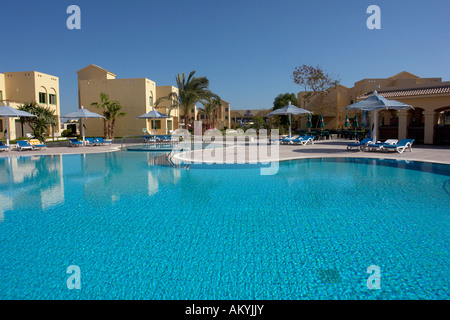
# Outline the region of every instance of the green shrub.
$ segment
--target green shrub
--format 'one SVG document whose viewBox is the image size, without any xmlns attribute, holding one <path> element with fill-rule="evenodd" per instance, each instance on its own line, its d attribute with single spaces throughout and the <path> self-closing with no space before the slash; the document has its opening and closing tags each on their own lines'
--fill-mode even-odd
<svg viewBox="0 0 450 320">
<path fill-rule="evenodd" d="M 67 129 L 61 132 L 61 136 L 64 137 L 72 136 L 74 135 L 72 131 L 73 130 Z"/>
</svg>

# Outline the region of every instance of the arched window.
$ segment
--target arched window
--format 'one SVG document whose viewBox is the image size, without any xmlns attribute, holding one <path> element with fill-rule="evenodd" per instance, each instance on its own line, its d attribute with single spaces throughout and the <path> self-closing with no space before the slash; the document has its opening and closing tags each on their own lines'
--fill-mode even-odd
<svg viewBox="0 0 450 320">
<path fill-rule="evenodd" d="M 52 87 L 49 91 L 49 104 L 52 105 L 56 106 L 57 105 L 57 101 L 56 90 L 53 88 Z"/>
<path fill-rule="evenodd" d="M 39 103 L 42 104 L 47 104 L 47 91 L 45 87 L 40 87 L 39 90 L 38 99 L 39 97 Z"/>
</svg>

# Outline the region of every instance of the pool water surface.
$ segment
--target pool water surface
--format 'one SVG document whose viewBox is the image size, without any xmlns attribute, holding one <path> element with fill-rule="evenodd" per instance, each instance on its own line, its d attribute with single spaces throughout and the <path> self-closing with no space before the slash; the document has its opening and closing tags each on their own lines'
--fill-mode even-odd
<svg viewBox="0 0 450 320">
<path fill-rule="evenodd" d="M 0 299 L 347 299 L 449 299 L 449 258 L 450 168 L 445 165 L 387 160 L 343 159 L 311 159 L 280 162 L 278 174 L 270 176 L 261 175 L 258 168 L 183 169 L 170 167 L 161 153 L 120 151 L 115 153 L 9 158 L 0 158 Z M 80 267 L 81 289 L 69 289 L 67 268 L 74 265 Z M 368 289 L 368 266 L 377 266 L 380 271 L 380 289 Z"/>
</svg>

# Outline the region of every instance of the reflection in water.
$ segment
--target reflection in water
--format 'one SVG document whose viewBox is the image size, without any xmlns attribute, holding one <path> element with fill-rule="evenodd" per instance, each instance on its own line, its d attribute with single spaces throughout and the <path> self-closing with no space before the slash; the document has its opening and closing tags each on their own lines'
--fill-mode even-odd
<svg viewBox="0 0 450 320">
<path fill-rule="evenodd" d="M 5 158 L 0 161 L 0 211 L 3 215 L 5 211 L 14 208 L 32 209 L 39 205 L 40 209 L 46 209 L 64 202 L 64 187 L 62 171 L 62 155 L 53 155 L 51 156 L 17 157 Z"/>
<path fill-rule="evenodd" d="M 86 201 L 92 205 L 107 204 L 113 204 L 127 199 L 127 195 L 140 193 L 144 196 L 155 196 L 160 190 L 161 186 L 177 184 L 181 176 L 180 170 L 169 167 L 164 153 L 145 153 L 115 152 L 101 154 L 59 155 L 24 157 L 14 157 L 0 159 L 0 221 L 4 221 L 4 213 L 8 210 L 18 209 L 27 210 L 45 210 L 64 203 L 66 198 Z M 123 183 L 126 181 L 132 181 L 132 183 Z"/>
</svg>

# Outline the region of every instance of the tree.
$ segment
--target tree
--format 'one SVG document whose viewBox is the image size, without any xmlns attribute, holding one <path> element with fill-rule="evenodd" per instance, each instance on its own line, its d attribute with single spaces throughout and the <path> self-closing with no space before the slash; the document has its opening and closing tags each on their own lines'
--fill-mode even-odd
<svg viewBox="0 0 450 320">
<path fill-rule="evenodd" d="M 123 108 L 122 107 L 118 102 L 113 102 L 107 105 L 105 114 L 106 120 L 108 124 L 108 129 L 107 136 L 104 137 L 107 139 L 113 139 L 115 135 L 116 119 L 119 117 L 125 116 L 126 114 L 125 112 L 121 112 L 119 111 Z"/>
<path fill-rule="evenodd" d="M 265 124 L 263 117 L 257 115 L 252 118 L 253 123 L 254 123 L 252 127 L 257 130 L 263 128 Z"/>
<path fill-rule="evenodd" d="M 297 106 L 297 98 L 295 94 L 296 93 L 287 93 L 283 94 L 280 94 L 274 99 L 273 104 L 273 110 L 274 110 L 282 108 L 287 105 L 291 102 L 291 104 Z M 288 116 L 273 116 L 275 117 L 279 117 L 280 121 L 279 122 L 284 125 L 288 124 Z"/>
<path fill-rule="evenodd" d="M 104 93 L 100 93 L 100 102 L 95 102 L 91 103 L 91 106 L 96 107 L 102 109 L 102 114 L 105 118 L 103 119 L 104 125 L 104 139 L 113 139 L 115 134 L 116 119 L 127 114 L 123 112 L 119 112 L 122 107 L 118 101 L 110 101 L 108 95 Z"/>
<path fill-rule="evenodd" d="M 283 94 L 280 94 L 274 99 L 273 104 L 273 110 L 279 109 L 289 104 L 289 100 L 291 103 L 291 104 L 297 106 L 297 98 L 295 94 L 293 93 L 287 93 Z"/>
<path fill-rule="evenodd" d="M 156 109 L 158 108 L 160 103 L 167 100 L 171 102 L 171 104 L 165 108 L 167 108 L 167 116 L 170 117 L 171 111 L 179 107 L 178 99 L 178 95 L 174 92 L 170 92 L 168 96 L 164 96 L 157 99 L 154 104 L 154 109 Z"/>
<path fill-rule="evenodd" d="M 177 75 L 176 80 L 177 86 L 179 91 L 178 96 L 179 104 L 184 114 L 184 119 L 185 129 L 187 129 L 188 125 L 190 111 L 194 107 L 197 102 L 206 101 L 210 99 L 220 99 L 220 97 L 208 89 L 209 85 L 209 80 L 205 77 L 195 77 L 194 75 L 196 71 L 192 71 L 187 78 L 185 73 Z"/>
<path fill-rule="evenodd" d="M 206 123 L 208 127 L 209 128 L 214 125 L 215 119 L 213 118 L 216 114 L 215 112 L 221 105 L 221 99 L 217 99 L 213 98 L 215 99 L 209 99 L 201 102 L 203 106 L 203 108 L 199 109 L 200 113 L 205 115 L 206 121 Z"/>
<path fill-rule="evenodd" d="M 323 96 L 327 93 L 332 89 L 336 88 L 340 81 L 339 79 L 334 79 L 334 77 L 325 72 L 319 65 L 315 67 L 306 65 L 302 65 L 295 68 L 293 72 L 293 79 L 294 83 L 299 85 L 303 87 L 304 91 L 302 97 L 303 102 L 303 106 L 311 102 L 311 99 L 317 96 L 321 96 L 321 100 L 324 101 Z"/>
<path fill-rule="evenodd" d="M 303 66 L 296 67 L 293 72 L 293 77 L 294 83 L 299 85 L 303 87 L 305 94 L 303 94 L 302 98 L 305 103 L 310 102 L 311 98 L 317 95 L 322 94 L 336 87 L 339 83 L 340 79 L 335 79 L 330 75 L 322 70 L 320 66 L 312 67 L 314 66 L 301 65 Z"/>
<path fill-rule="evenodd" d="M 106 118 L 106 114 L 108 107 L 112 102 L 109 100 L 109 96 L 108 95 L 104 93 L 100 93 L 100 102 L 95 102 L 91 103 L 91 107 L 96 107 L 100 109 L 102 109 L 102 114 L 105 118 L 103 119 L 104 125 L 104 138 L 106 139 L 108 138 L 109 128 L 109 123 L 107 119 Z"/>
<path fill-rule="evenodd" d="M 29 124 L 33 132 L 34 137 L 42 141 L 45 141 L 45 134 L 48 130 L 50 126 L 57 126 L 57 120 L 55 115 L 55 111 L 43 106 L 38 105 L 35 101 L 30 103 L 22 105 L 18 109 L 32 114 L 37 117 L 30 117 L 25 119 L 25 122 Z"/>
</svg>

